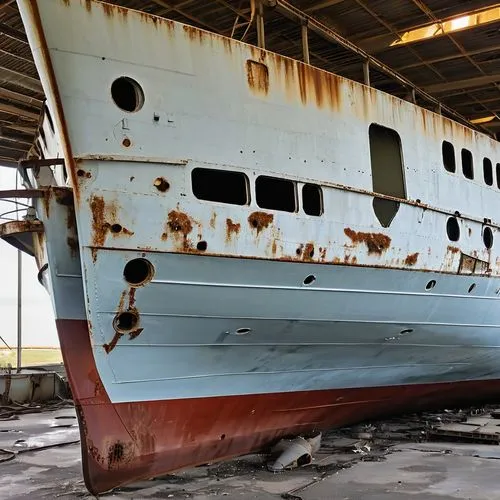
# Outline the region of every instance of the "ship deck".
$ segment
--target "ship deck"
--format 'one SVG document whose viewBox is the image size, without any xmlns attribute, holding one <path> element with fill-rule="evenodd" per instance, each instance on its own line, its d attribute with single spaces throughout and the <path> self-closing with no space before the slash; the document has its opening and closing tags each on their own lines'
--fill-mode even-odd
<svg viewBox="0 0 500 500">
<path fill-rule="evenodd" d="M 359 427 L 332 431 L 323 436 L 322 446 L 311 465 L 281 473 L 270 473 L 265 466 L 267 455 L 251 455 L 216 464 L 209 464 L 152 480 L 132 484 L 101 496 L 116 499 L 157 499 L 164 498 L 202 500 L 214 498 L 274 500 L 367 499 L 401 500 L 462 499 L 488 500 L 499 498 L 497 474 L 500 451 L 498 444 L 482 444 L 478 442 L 436 441 L 429 437 L 423 439 L 422 428 L 442 421 L 456 419 L 456 412 L 442 412 L 375 422 L 370 426 Z M 0 420 L 0 495 L 3 500 L 74 498 L 87 499 L 94 498 L 86 490 L 81 475 L 81 463 L 78 428 L 73 407 L 51 410 L 49 406 L 44 412 L 19 415 L 15 420 Z M 15 450 L 16 455 L 10 459 L 9 450 Z M 469 415 L 475 411 L 463 410 Z"/>
</svg>

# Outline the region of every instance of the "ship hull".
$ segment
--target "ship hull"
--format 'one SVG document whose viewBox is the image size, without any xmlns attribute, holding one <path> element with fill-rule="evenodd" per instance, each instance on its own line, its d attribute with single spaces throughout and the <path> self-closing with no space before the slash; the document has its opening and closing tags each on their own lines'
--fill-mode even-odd
<svg viewBox="0 0 500 500">
<path fill-rule="evenodd" d="M 111 403 L 98 375 L 89 339 L 87 322 L 80 320 L 57 320 L 57 326 L 68 374 L 74 394 L 80 426 L 84 476 L 89 491 L 95 494 L 132 481 L 151 477 L 191 466 L 260 450 L 280 437 L 340 426 L 390 414 L 491 400 L 500 394 L 500 379 L 462 382 L 436 383 L 305 391 L 152 401 Z"/>
<path fill-rule="evenodd" d="M 131 481 L 257 450 L 284 436 L 348 424 L 392 413 L 496 398 L 500 388 L 500 356 L 498 336 L 500 325 L 500 247 L 492 242 L 500 226 L 491 220 L 498 204 L 497 190 L 451 176 L 441 165 L 443 139 L 471 149 L 477 158 L 498 156 L 496 146 L 486 137 L 472 135 L 466 128 L 406 102 L 290 59 L 183 25 L 96 2 L 18 0 L 54 124 L 42 135 L 58 146 L 45 153 L 65 161 L 54 182 L 71 187 L 72 199 L 50 200 L 36 212 L 46 228 L 38 256 L 42 277 L 53 298 L 61 346 L 80 421 L 84 477 L 90 492 L 99 493 Z M 391 151 L 402 190 L 379 193 L 374 179 L 385 163 L 373 151 Z M 135 104 L 130 110 L 120 99 L 123 74 L 132 86 Z M 146 259 L 148 271 L 138 279 L 126 266 L 140 269 Z M 43 179 L 34 172 L 34 187 L 44 187 Z M 380 215 L 380 196 L 391 211 Z M 289 188 L 276 194 L 273 181 Z"/>
</svg>

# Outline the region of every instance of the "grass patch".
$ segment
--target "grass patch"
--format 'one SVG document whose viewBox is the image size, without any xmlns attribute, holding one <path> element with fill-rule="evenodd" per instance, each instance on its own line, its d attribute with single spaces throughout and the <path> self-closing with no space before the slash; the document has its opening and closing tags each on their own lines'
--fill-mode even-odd
<svg viewBox="0 0 500 500">
<path fill-rule="evenodd" d="M 21 355 L 21 366 L 31 366 L 58 363 L 62 363 L 62 356 L 60 348 L 23 348 Z M 17 367 L 17 350 L 15 349 L 10 350 L 6 348 L 0 348 L 0 368 L 5 368 L 9 363 L 13 368 Z"/>
</svg>

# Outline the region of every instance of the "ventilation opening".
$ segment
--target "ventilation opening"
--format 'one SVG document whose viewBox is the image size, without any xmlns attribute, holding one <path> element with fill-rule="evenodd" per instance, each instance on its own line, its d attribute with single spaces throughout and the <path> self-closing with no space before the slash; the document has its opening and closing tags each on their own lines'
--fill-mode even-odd
<svg viewBox="0 0 500 500">
<path fill-rule="evenodd" d="M 144 284 L 148 282 L 153 278 L 154 272 L 154 268 L 152 264 L 148 260 L 139 258 L 140 259 L 134 259 L 130 261 L 125 265 L 123 274 L 125 279 L 130 285 L 135 286 L 139 286 Z"/>
<path fill-rule="evenodd" d="M 381 194 L 395 197 L 405 199 L 406 195 L 404 179 L 400 137 L 396 131 L 372 123 L 369 128 L 369 135 L 371 164 L 373 191 Z M 399 203 L 394 201 L 377 198 L 373 199 L 373 208 L 376 216 L 380 223 L 384 227 L 389 227 L 399 209 Z"/>
<path fill-rule="evenodd" d="M 129 112 L 135 112 L 140 110 L 144 103 L 144 94 L 142 89 L 138 82 L 128 77 L 120 77 L 113 82 L 111 86 L 111 94 L 114 102 L 121 110 Z"/>
<path fill-rule="evenodd" d="M 246 328 L 244 327 L 242 328 L 238 328 L 235 332 L 236 335 L 245 335 L 251 332 L 252 330 L 250 328 Z"/>
<path fill-rule="evenodd" d="M 493 169 L 491 160 L 485 157 L 483 160 L 483 171 L 484 179 L 485 183 L 489 186 L 493 186 Z"/>
<path fill-rule="evenodd" d="M 491 249 L 493 245 L 493 233 L 490 227 L 485 227 L 483 231 L 483 240 L 484 244 L 487 249 Z"/>
<path fill-rule="evenodd" d="M 456 167 L 455 152 L 454 147 L 451 143 L 447 141 L 443 141 L 442 146 L 442 153 L 443 163 L 445 170 L 451 173 L 456 173 Z"/>
<path fill-rule="evenodd" d="M 126 311 L 128 312 L 123 312 L 116 315 L 113 322 L 113 326 L 116 331 L 123 332 L 127 332 L 133 329 L 137 326 L 138 322 L 138 315 L 134 312 Z"/>
<path fill-rule="evenodd" d="M 303 284 L 307 286 L 311 284 L 316 280 L 316 276 L 312 275 L 308 275 L 303 281 Z"/>
<path fill-rule="evenodd" d="M 463 175 L 467 178 L 472 180 L 474 178 L 473 165 L 473 158 L 472 153 L 468 150 L 464 148 L 461 152 L 462 166 Z"/>
<path fill-rule="evenodd" d="M 256 192 L 256 200 L 259 207 L 262 208 L 290 212 L 296 212 L 296 204 L 295 183 L 292 181 L 272 177 L 260 176 L 256 180 L 255 186 Z"/>
<path fill-rule="evenodd" d="M 450 217 L 447 221 L 446 228 L 448 239 L 451 241 L 458 241 L 460 237 L 460 229 L 458 221 L 455 217 Z"/>
<path fill-rule="evenodd" d="M 303 209 L 306 214 L 313 216 L 318 216 L 322 215 L 323 211 L 322 191 L 320 186 L 312 184 L 305 184 L 302 189 L 302 199 Z"/>
<path fill-rule="evenodd" d="M 246 175 L 239 172 L 211 169 L 195 168 L 191 174 L 192 187 L 194 196 L 199 199 L 207 201 L 238 205 L 245 205 L 249 203 L 249 198 L 248 179 Z"/>
<path fill-rule="evenodd" d="M 426 285 L 426 290 L 430 290 L 434 288 L 436 285 L 436 281 L 434 280 L 430 280 Z"/>
</svg>

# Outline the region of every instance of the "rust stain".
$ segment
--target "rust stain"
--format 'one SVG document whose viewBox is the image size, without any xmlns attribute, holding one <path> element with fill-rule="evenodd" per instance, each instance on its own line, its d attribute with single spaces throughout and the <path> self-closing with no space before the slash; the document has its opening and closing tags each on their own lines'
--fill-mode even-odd
<svg viewBox="0 0 500 500">
<path fill-rule="evenodd" d="M 269 91 L 269 71 L 267 65 L 261 62 L 255 61 L 249 59 L 246 62 L 247 82 L 250 89 L 254 94 L 261 95 L 267 95 Z"/>
<path fill-rule="evenodd" d="M 302 259 L 306 261 L 309 261 L 313 259 L 315 250 L 314 249 L 314 245 L 311 241 L 304 246 L 304 248 L 302 254 Z"/>
<path fill-rule="evenodd" d="M 272 254 L 275 255 L 276 255 L 277 251 L 277 243 L 275 239 L 273 239 L 272 244 Z"/>
<path fill-rule="evenodd" d="M 418 259 L 419 253 L 420 252 L 415 252 L 417 253 L 409 254 L 405 259 L 404 264 L 410 266 L 412 266 L 416 264 Z"/>
<path fill-rule="evenodd" d="M 144 328 L 138 328 L 130 332 L 129 333 L 129 340 L 132 340 L 139 336 L 142 333 L 143 329 Z"/>
<path fill-rule="evenodd" d="M 274 219 L 274 215 L 265 212 L 257 211 L 250 214 L 248 218 L 248 221 L 251 227 L 257 230 L 257 235 L 264 229 L 265 229 L 272 223 Z"/>
<path fill-rule="evenodd" d="M 29 8 L 31 9 L 34 22 L 34 35 L 38 36 L 41 56 L 41 63 L 44 67 L 47 74 L 48 88 L 46 91 L 51 93 L 56 107 L 54 115 L 61 135 L 61 143 L 64 153 L 65 163 L 74 191 L 76 202 L 79 203 L 79 193 L 76 181 L 76 167 L 67 128 L 60 95 L 54 70 L 52 66 L 49 50 L 42 24 L 40 13 L 36 3 L 30 1 Z"/>
<path fill-rule="evenodd" d="M 119 339 L 121 338 L 123 334 L 117 331 L 115 331 L 115 333 L 110 343 L 103 344 L 103 347 L 106 353 L 107 354 L 108 354 L 115 348 L 117 344 Z"/>
<path fill-rule="evenodd" d="M 318 108 L 329 108 L 332 110 L 338 110 L 341 106 L 343 78 L 315 67 L 308 65 L 296 60 L 291 59 L 275 54 L 269 54 L 273 59 L 273 66 L 276 70 L 276 77 L 285 87 L 287 98 L 298 97 L 304 105 L 311 103 L 315 104 Z"/>
<path fill-rule="evenodd" d="M 94 263 L 96 260 L 98 247 L 102 247 L 104 245 L 108 232 L 112 232 L 115 233 L 114 228 L 120 227 L 118 232 L 123 231 L 123 228 L 117 224 L 107 222 L 106 218 L 108 217 L 112 220 L 115 220 L 117 216 L 117 207 L 115 203 L 106 204 L 102 196 L 93 195 L 90 202 L 90 206 L 92 214 L 92 235 L 91 240 L 92 252 L 92 256 Z M 127 229 L 125 234 L 134 234 L 129 231 Z"/>
<path fill-rule="evenodd" d="M 71 255 L 73 257 L 75 257 L 79 249 L 79 247 L 77 239 L 73 237 L 69 236 L 67 238 L 67 243 L 70 249 Z"/>
<path fill-rule="evenodd" d="M 136 289 L 135 287 L 131 287 L 129 290 L 129 309 L 135 309 L 135 297 Z"/>
<path fill-rule="evenodd" d="M 320 247 L 319 250 L 320 258 L 323 262 L 326 259 L 327 247 Z"/>
<path fill-rule="evenodd" d="M 233 234 L 238 235 L 239 231 L 240 231 L 241 225 L 240 223 L 234 223 L 231 218 L 227 218 L 226 221 L 226 242 L 229 242 L 231 239 Z"/>
<path fill-rule="evenodd" d="M 186 214 L 177 210 L 171 210 L 168 215 L 168 220 L 166 224 L 166 231 L 161 235 L 162 240 L 167 240 L 170 233 L 176 238 L 182 237 L 182 246 L 184 251 L 189 251 L 191 248 L 191 243 L 188 238 L 188 236 L 191 232 L 193 228 L 193 224 L 191 218 Z"/>
<path fill-rule="evenodd" d="M 391 242 L 391 238 L 381 233 L 376 233 L 356 232 L 349 228 L 345 228 L 344 232 L 348 238 L 349 237 L 354 244 L 363 243 L 367 246 L 368 252 L 370 254 L 381 254 L 390 247 Z"/>
<path fill-rule="evenodd" d="M 217 213 L 214 211 L 211 216 L 209 223 L 210 227 L 213 229 L 215 229 L 216 225 Z"/>
<path fill-rule="evenodd" d="M 452 246 L 448 246 L 447 248 L 448 252 L 453 253 L 451 254 L 455 254 L 461 251 L 460 250 L 458 247 Z"/>
</svg>

